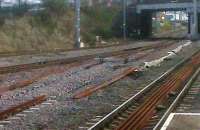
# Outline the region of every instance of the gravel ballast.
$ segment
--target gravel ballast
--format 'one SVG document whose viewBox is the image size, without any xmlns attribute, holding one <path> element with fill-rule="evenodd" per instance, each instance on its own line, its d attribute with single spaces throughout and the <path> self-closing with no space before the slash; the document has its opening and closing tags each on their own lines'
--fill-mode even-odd
<svg viewBox="0 0 200 130">
<path fill-rule="evenodd" d="M 198 48 L 191 46 L 186 48 L 177 55 L 174 59 L 165 61 L 158 67 L 153 67 L 144 71 L 136 76 L 134 75 L 129 76 L 111 85 L 105 89 L 97 92 L 87 98 L 82 99 L 78 100 L 74 100 L 70 97 L 78 90 L 83 89 L 89 85 L 96 85 L 106 80 L 108 80 L 115 75 L 119 74 L 127 67 L 132 66 L 137 67 L 141 67 L 141 64 L 145 61 L 149 61 L 167 55 L 167 52 L 177 47 L 180 44 L 177 44 L 161 50 L 153 51 L 146 57 L 139 60 L 128 63 L 125 67 L 122 67 L 117 69 L 113 69 L 114 64 L 115 65 L 120 63 L 116 62 L 106 62 L 102 64 L 93 67 L 89 69 L 85 69 L 81 66 L 68 70 L 63 70 L 63 73 L 56 74 L 48 76 L 48 77 L 28 86 L 28 87 L 12 91 L 4 94 L 1 98 L 0 102 L 0 106 L 2 106 L 2 101 L 8 99 L 4 104 L 3 108 L 0 108 L 0 111 L 4 109 L 12 103 L 19 103 L 16 101 L 21 101 L 20 99 L 26 100 L 23 95 L 27 95 L 27 99 L 32 98 L 39 95 L 44 94 L 48 95 L 50 99 L 50 97 L 55 96 L 54 100 L 57 100 L 50 105 L 46 106 L 38 105 L 41 110 L 35 110 L 29 113 L 26 113 L 26 117 L 21 117 L 18 119 L 9 119 L 12 123 L 4 125 L 3 129 L 10 130 L 38 130 L 42 129 L 55 130 L 77 130 L 80 126 L 85 127 L 90 126 L 86 123 L 94 119 L 98 116 L 103 117 L 114 109 L 124 101 L 131 97 L 148 84 L 170 68 L 174 66 L 184 58 L 193 53 Z M 134 55 L 130 55 L 130 58 L 136 56 Z"/>
</svg>

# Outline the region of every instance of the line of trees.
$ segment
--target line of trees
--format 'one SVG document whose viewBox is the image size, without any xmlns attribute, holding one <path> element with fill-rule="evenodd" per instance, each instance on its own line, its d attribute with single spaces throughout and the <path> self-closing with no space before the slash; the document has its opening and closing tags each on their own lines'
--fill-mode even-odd
<svg viewBox="0 0 200 130">
<path fill-rule="evenodd" d="M 9 13 L 13 13 L 13 15 L 22 15 L 28 12 L 32 12 L 32 11 L 36 12 L 40 12 L 41 10 L 45 10 L 50 12 L 51 13 L 58 13 L 58 14 L 62 13 L 65 9 L 67 5 L 67 4 L 66 0 L 41 0 L 41 4 L 31 4 L 27 2 L 29 1 L 25 0 L 17 0 L 17 2 L 15 3 L 10 3 L 10 6 L 7 2 L 7 6 L 6 7 L 4 3 L 4 7 L 2 3 L 3 2 L 5 1 L 1 0 L 0 1 L 0 14 L 4 14 L 7 15 Z"/>
<path fill-rule="evenodd" d="M 117 2 L 117 4 L 121 2 L 121 0 L 82 0 L 82 2 L 85 6 L 86 5 L 90 7 L 95 5 L 104 4 L 102 5 L 112 6 L 112 4 L 116 4 Z"/>
</svg>

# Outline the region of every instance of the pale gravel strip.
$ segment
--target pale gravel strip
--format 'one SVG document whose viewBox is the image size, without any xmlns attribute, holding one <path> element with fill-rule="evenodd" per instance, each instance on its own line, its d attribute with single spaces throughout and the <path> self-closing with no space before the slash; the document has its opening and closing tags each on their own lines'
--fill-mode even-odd
<svg viewBox="0 0 200 130">
<path fill-rule="evenodd" d="M 154 45 L 160 42 L 161 41 L 148 42 L 144 41 L 146 42 L 138 42 L 131 44 L 117 46 L 104 48 L 94 49 L 90 49 L 75 51 L 64 52 L 57 54 L 53 54 L 35 55 L 28 55 L 20 56 L 4 57 L 6 58 L 2 57 L 0 59 L 0 66 L 8 66 L 21 64 L 32 63 L 41 61 L 52 60 L 58 59 L 73 58 L 81 56 L 95 54 L 99 53 L 103 53 L 117 51 L 125 49 L 129 49 L 143 46 L 148 45 Z M 162 42 L 164 42 L 163 40 Z"/>
</svg>

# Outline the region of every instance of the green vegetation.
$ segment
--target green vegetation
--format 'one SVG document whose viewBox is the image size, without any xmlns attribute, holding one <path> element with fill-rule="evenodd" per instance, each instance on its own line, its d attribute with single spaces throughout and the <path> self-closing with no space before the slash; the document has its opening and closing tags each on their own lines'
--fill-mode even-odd
<svg viewBox="0 0 200 130">
<path fill-rule="evenodd" d="M 119 7 L 116 7 L 108 8 L 104 6 L 99 6 L 101 7 L 83 8 L 82 11 L 83 9 L 82 20 L 82 28 L 83 40 L 85 41 L 89 41 L 90 43 L 94 43 L 95 39 L 95 36 L 101 36 L 105 39 L 108 39 L 112 37 L 113 36 L 112 31 L 112 26 L 114 17 L 119 13 Z"/>
<path fill-rule="evenodd" d="M 24 4 L 23 9 L 14 7 L 14 12 L 13 9 L 8 9 L 3 12 L 7 12 L 7 16 L 5 13 L 0 13 L 0 19 L 1 17 L 0 24 L 0 52 L 30 50 L 44 50 L 67 49 L 72 48 L 74 43 L 74 9 L 66 4 L 64 0 L 43 0 L 43 4 L 41 10 L 33 12 L 28 11 L 26 4 Z M 81 11 L 81 38 L 84 43 L 88 46 L 95 46 L 95 39 L 96 35 L 101 36 L 105 39 L 108 39 L 112 37 L 112 33 L 111 28 L 113 17 L 118 13 L 120 8 L 115 6 L 110 8 L 103 6 L 93 7 L 82 7 Z M 21 12 L 19 13 L 13 13 L 15 12 Z"/>
<path fill-rule="evenodd" d="M 168 31 L 172 29 L 172 23 L 170 21 L 166 20 L 164 20 L 163 25 L 161 28 L 162 31 Z"/>
<path fill-rule="evenodd" d="M 173 23 L 168 20 L 162 20 L 164 21 L 159 22 L 161 21 L 153 21 L 152 25 L 154 32 L 159 33 L 172 30 L 172 26 L 173 28 L 172 24 Z"/>
</svg>

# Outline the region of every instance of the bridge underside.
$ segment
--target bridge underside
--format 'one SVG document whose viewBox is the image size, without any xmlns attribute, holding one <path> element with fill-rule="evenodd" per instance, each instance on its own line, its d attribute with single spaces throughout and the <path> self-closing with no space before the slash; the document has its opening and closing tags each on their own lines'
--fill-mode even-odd
<svg viewBox="0 0 200 130">
<path fill-rule="evenodd" d="M 189 38 L 193 38 L 194 36 L 192 35 L 199 36 L 200 30 L 200 3 L 198 3 L 198 22 L 195 22 L 194 17 L 194 13 L 193 4 L 190 2 L 186 2 L 184 3 L 164 3 L 146 4 L 139 4 L 134 7 L 134 11 L 136 12 L 137 16 L 136 18 L 138 19 L 140 27 L 139 26 L 139 32 L 138 30 L 136 31 L 141 33 L 138 34 L 142 37 L 147 37 L 151 35 L 152 29 L 152 13 L 158 11 L 185 11 L 188 15 L 188 34 Z M 191 29 L 195 27 L 194 26 L 198 28 L 198 32 L 195 33 L 197 34 L 192 33 Z"/>
<path fill-rule="evenodd" d="M 165 3 L 149 4 L 139 4 L 136 6 L 137 10 L 138 13 L 144 10 L 157 11 L 180 11 L 184 10 L 188 12 L 193 12 L 193 3 L 189 2 L 185 2 L 187 3 Z M 198 3 L 198 11 L 200 11 L 200 3 Z"/>
</svg>

